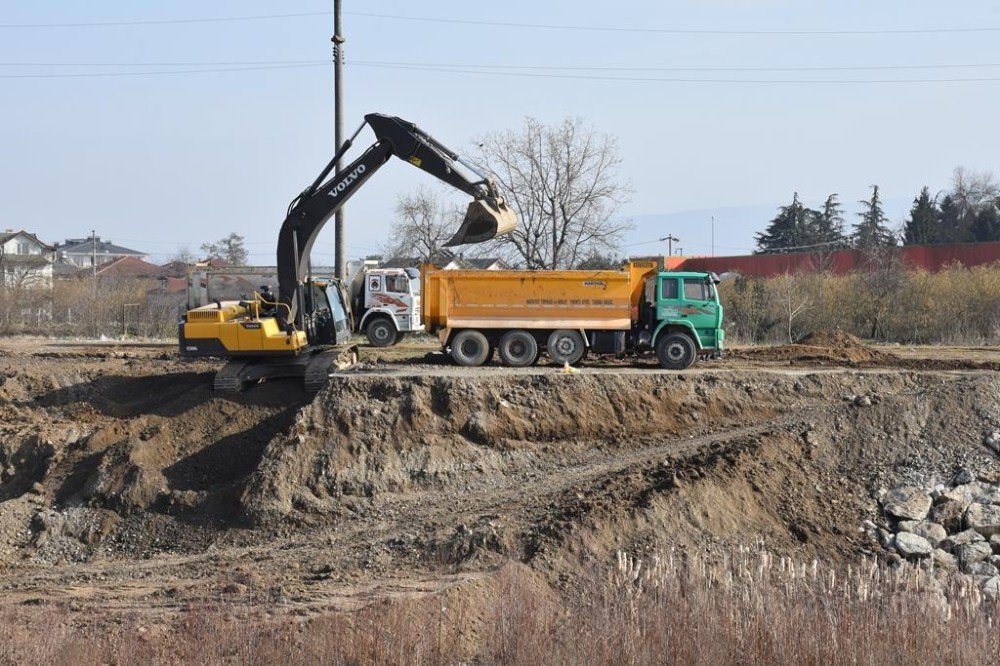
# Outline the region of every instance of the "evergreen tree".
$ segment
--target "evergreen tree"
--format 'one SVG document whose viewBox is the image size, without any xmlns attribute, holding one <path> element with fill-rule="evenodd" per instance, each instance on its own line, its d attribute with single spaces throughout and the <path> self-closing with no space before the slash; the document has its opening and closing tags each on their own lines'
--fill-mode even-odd
<svg viewBox="0 0 1000 666">
<path fill-rule="evenodd" d="M 817 212 L 804 206 L 799 199 L 798 194 L 794 193 L 792 202 L 788 205 L 780 208 L 778 214 L 769 224 L 766 230 L 755 235 L 756 242 L 758 248 L 757 253 L 772 253 L 785 251 L 809 244 L 812 221 Z"/>
<path fill-rule="evenodd" d="M 844 222 L 843 209 L 838 199 L 838 195 L 834 193 L 829 195 L 824 203 L 821 211 L 815 212 L 811 219 L 809 241 L 809 245 L 825 245 L 827 249 L 835 249 L 845 241 L 843 227 Z"/>
<path fill-rule="evenodd" d="M 932 244 L 941 242 L 940 225 L 940 214 L 935 200 L 931 197 L 929 188 L 925 186 L 914 200 L 904 231 L 904 244 L 910 245 L 923 244 Z"/>
<path fill-rule="evenodd" d="M 883 247 L 891 247 L 896 245 L 896 238 L 886 225 L 888 219 L 885 214 L 879 194 L 879 189 L 878 185 L 873 185 L 871 199 L 859 201 L 865 209 L 857 215 L 862 219 L 854 227 L 853 241 L 856 247 L 863 249 L 871 249 Z"/>
<path fill-rule="evenodd" d="M 982 206 L 976 215 L 971 228 L 972 241 L 977 242 L 1000 242 L 1000 199 L 989 204 Z"/>
<path fill-rule="evenodd" d="M 942 198 L 939 208 L 938 243 L 956 243 L 968 241 L 968 231 L 962 210 L 962 205 L 952 194 L 948 194 Z"/>
</svg>

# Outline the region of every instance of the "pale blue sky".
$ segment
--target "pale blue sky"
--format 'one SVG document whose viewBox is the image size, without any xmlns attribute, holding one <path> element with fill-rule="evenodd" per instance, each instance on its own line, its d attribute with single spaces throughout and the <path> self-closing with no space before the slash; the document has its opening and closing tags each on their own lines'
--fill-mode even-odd
<svg viewBox="0 0 1000 666">
<path fill-rule="evenodd" d="M 80 63 L 160 63 L 328 60 L 333 17 L 313 16 L 250 21 L 90 27 L 0 28 L 0 211 L 0 227 L 28 227 L 50 242 L 96 229 L 103 237 L 162 256 L 183 244 L 193 248 L 233 230 L 247 236 L 256 263 L 272 263 L 274 241 L 288 201 L 309 182 L 332 154 L 332 66 L 156 76 L 15 78 L 20 75 L 169 70 L 185 66 L 110 67 L 67 66 Z M 683 236 L 689 254 L 708 250 L 708 215 L 717 212 L 716 244 L 721 247 L 746 248 L 762 223 L 760 208 L 786 202 L 794 190 L 817 205 L 832 190 L 850 203 L 866 195 L 869 184 L 879 183 L 897 218 L 922 185 L 944 188 L 953 168 L 997 169 L 1000 82 L 766 84 L 576 79 L 454 73 L 347 64 L 346 126 L 353 128 L 367 111 L 391 112 L 416 122 L 452 148 L 464 149 L 475 135 L 516 125 L 528 114 L 549 122 L 577 114 L 618 137 L 633 200 L 622 211 L 641 223 L 627 245 L 671 232 Z M 541 29 L 396 20 L 347 14 L 347 61 L 565 67 L 732 68 L 848 67 L 1000 64 L 1000 32 L 798 36 L 750 36 Z M 723 0 L 600 3 L 587 1 L 476 3 L 343 0 L 346 11 L 506 22 L 742 31 L 840 31 L 1000 27 L 1000 4 L 981 0 L 956 3 L 922 0 L 812 2 Z M 0 25 L 202 18 L 329 11 L 332 0 L 138 2 L 58 0 L 39 2 L 1 0 Z M 963 68 L 820 71 L 554 71 L 571 75 L 676 79 L 1000 79 L 1000 66 Z M 353 256 L 376 250 L 391 225 L 396 194 L 433 182 L 426 174 L 393 161 L 348 206 L 348 249 Z M 332 258 L 332 237 L 326 230 L 318 247 L 317 264 Z M 635 252 L 654 252 L 656 245 L 637 245 Z M 52 63 L 45 68 L 10 63 Z"/>
</svg>

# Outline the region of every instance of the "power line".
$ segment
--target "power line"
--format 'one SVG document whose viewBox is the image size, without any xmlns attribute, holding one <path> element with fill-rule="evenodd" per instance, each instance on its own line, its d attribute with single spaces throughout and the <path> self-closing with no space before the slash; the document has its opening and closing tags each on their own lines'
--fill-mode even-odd
<svg viewBox="0 0 1000 666">
<path fill-rule="evenodd" d="M 973 77 L 886 79 L 745 79 L 723 78 L 608 76 L 598 75 L 472 69 L 465 67 L 437 67 L 403 64 L 383 64 L 376 62 L 354 61 L 355 66 L 363 67 L 487 76 L 506 76 L 510 77 L 600 81 L 607 82 L 716 84 L 755 84 L 759 85 L 776 84 L 780 85 L 799 84 L 902 84 L 925 83 L 983 83 L 1000 81 L 1000 77 Z M 332 63 L 316 61 L 291 64 L 260 65 L 233 67 L 147 71 L 27 74 L 0 74 L 0 79 L 44 79 L 129 77 L 175 75 L 325 67 Z"/>
<path fill-rule="evenodd" d="M 0 78 L 6 79 L 73 78 L 129 77 L 167 75 L 252 71 L 304 68 L 323 66 L 332 63 L 312 63 L 310 64 L 295 64 L 237 67 L 169 70 L 159 71 L 79 73 L 27 74 L 0 74 Z"/>
<path fill-rule="evenodd" d="M 356 66 L 379 68 L 386 68 L 421 71 L 483 75 L 602 81 L 609 82 L 680 83 L 763 84 L 886 84 L 933 83 L 999 82 L 1000 78 L 994 77 L 966 77 L 926 79 L 734 79 L 704 78 L 622 77 L 506 71 L 487 71 L 459 68 L 364 64 L 355 61 Z"/>
<path fill-rule="evenodd" d="M 326 16 L 333 13 L 326 10 L 326 12 L 312 12 L 220 17 L 169 19 L 80 22 L 46 23 L 6 24 L 0 24 L 0 29 L 32 29 L 65 28 L 112 27 L 166 25 L 231 22 Z"/>
<path fill-rule="evenodd" d="M 988 26 L 937 28 L 912 28 L 849 30 L 736 30 L 616 26 L 534 23 L 452 18 L 443 18 L 364 12 L 344 12 L 344 14 L 367 18 L 373 18 L 403 21 L 528 29 L 681 35 L 768 37 L 874 36 L 887 35 L 919 35 L 1000 32 L 1000 27 Z M 255 21 L 330 16 L 332 11 L 283 13 L 218 17 L 71 22 L 0 24 L 0 29 L 36 29 L 146 26 Z"/>
<path fill-rule="evenodd" d="M 532 65 L 439 63 L 406 62 L 394 61 L 371 61 L 355 60 L 348 63 L 366 66 L 432 67 L 444 67 L 478 69 L 543 70 L 568 71 L 640 71 L 663 72 L 774 72 L 898 70 L 982 68 L 1000 67 L 1000 63 L 944 64 L 888 65 L 808 66 L 784 67 L 693 67 L 605 66 Z"/>
<path fill-rule="evenodd" d="M 748 36 L 775 37 L 846 36 L 902 35 L 992 32 L 1000 31 L 1000 27 L 917 28 L 907 29 L 835 30 L 728 30 L 706 29 L 650 28 L 531 23 L 427 17 L 361 12 L 344 12 L 355 16 L 407 21 L 499 27 L 582 31 L 664 34 L 679 35 Z"/>
<path fill-rule="evenodd" d="M 59 63 L 53 62 L 46 63 L 38 62 L 0 62 L 0 66 L 12 67 L 158 67 L 203 66 L 234 66 L 312 64 L 328 64 L 329 61 L 310 59 L 302 59 L 300 60 L 246 61 L 216 61 L 144 62 L 63 62 Z"/>
<path fill-rule="evenodd" d="M 437 63 L 417 62 L 348 60 L 347 63 L 362 66 L 449 68 L 459 68 L 491 70 L 522 70 L 638 72 L 795 72 L 822 71 L 870 71 L 992 68 L 1000 67 L 1000 63 L 954 63 L 899 65 L 794 66 L 790 67 L 749 67 L 611 66 L 484 64 L 464 63 Z M 199 67 L 222 66 L 319 65 L 331 64 L 325 60 L 302 59 L 297 60 L 247 61 L 127 62 L 94 62 L 88 63 L 72 62 L 0 62 L 0 67 Z"/>
</svg>

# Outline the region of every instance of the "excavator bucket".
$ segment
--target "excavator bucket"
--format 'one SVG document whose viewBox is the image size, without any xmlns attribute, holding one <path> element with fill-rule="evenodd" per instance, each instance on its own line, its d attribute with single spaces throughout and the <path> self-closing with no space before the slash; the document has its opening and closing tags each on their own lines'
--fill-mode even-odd
<svg viewBox="0 0 1000 666">
<path fill-rule="evenodd" d="M 502 199 L 498 198 L 494 200 L 480 199 L 470 202 L 463 222 L 457 233 L 444 246 L 453 246 L 488 241 L 499 235 L 509 233 L 515 229 L 518 221 L 516 215 Z"/>
</svg>

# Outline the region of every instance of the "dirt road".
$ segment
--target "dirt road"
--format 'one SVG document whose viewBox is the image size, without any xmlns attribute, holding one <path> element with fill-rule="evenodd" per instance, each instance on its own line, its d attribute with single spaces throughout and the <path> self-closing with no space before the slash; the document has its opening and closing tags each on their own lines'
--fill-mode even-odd
<svg viewBox="0 0 1000 666">
<path fill-rule="evenodd" d="M 74 610 L 126 610 L 157 616 L 200 602 L 270 603 L 277 612 L 306 613 L 365 604 L 373 598 L 481 586 L 497 568 L 513 563 L 536 572 L 541 585 L 571 587 L 583 562 L 612 558 L 618 548 L 638 552 L 672 547 L 710 551 L 762 540 L 778 552 L 837 560 L 872 548 L 859 526 L 877 515 L 876 492 L 905 480 L 946 480 L 961 465 L 986 478 L 1000 478 L 998 459 L 981 444 L 984 433 L 1000 427 L 1000 386 L 997 349 L 847 349 L 828 347 L 738 349 L 728 358 L 681 374 L 661 371 L 648 361 L 591 364 L 568 376 L 553 367 L 461 369 L 425 358 L 430 346 L 410 344 L 387 351 L 364 350 L 359 370 L 338 376 L 312 401 L 291 381 L 257 385 L 238 398 L 217 397 L 210 389 L 216 363 L 181 361 L 170 348 L 153 345 L 85 345 L 17 339 L 0 342 L 0 598 L 5 605 L 64 602 Z"/>
</svg>

